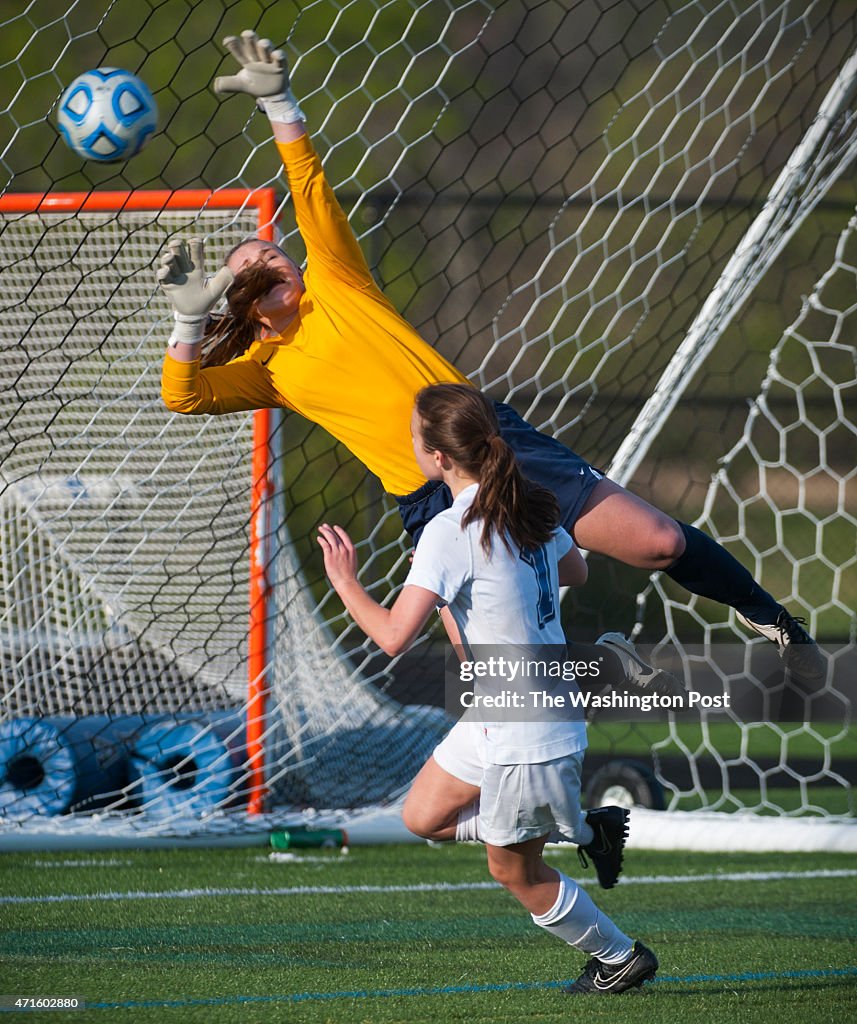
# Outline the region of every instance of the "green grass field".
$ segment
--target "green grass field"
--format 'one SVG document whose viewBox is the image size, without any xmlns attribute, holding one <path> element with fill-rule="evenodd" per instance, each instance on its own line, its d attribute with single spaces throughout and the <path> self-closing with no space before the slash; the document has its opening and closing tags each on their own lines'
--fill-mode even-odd
<svg viewBox="0 0 857 1024">
<path fill-rule="evenodd" d="M 662 959 L 658 979 L 639 995 L 570 999 L 559 991 L 560 983 L 576 976 L 586 958 L 536 929 L 514 899 L 489 884 L 483 851 L 480 847 L 414 845 L 306 853 L 293 862 L 273 861 L 266 849 L 7 854 L 0 858 L 0 994 L 79 996 L 88 1009 L 64 1013 L 72 1021 L 177 1022 L 466 1022 L 574 1021 L 669 1022 L 842 1022 L 857 1019 L 857 867 L 853 858 L 841 855 L 712 855 L 628 851 L 624 879 L 613 891 L 589 890 L 627 932 L 648 942 Z M 549 861 L 584 879 L 573 851 L 548 852 Z M 10 1013 L 9 1019 L 63 1020 L 59 1012 Z"/>
</svg>

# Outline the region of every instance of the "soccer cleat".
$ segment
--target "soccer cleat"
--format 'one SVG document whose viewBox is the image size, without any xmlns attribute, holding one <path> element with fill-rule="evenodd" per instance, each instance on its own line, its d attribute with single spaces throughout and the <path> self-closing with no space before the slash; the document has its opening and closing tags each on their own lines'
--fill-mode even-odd
<svg viewBox="0 0 857 1024">
<path fill-rule="evenodd" d="M 587 846 L 578 846 L 578 854 L 581 864 L 584 868 L 588 867 L 587 857 L 591 860 L 596 870 L 600 887 L 607 889 L 612 888 L 616 883 L 621 872 L 624 846 L 628 836 L 629 810 L 616 806 L 608 806 L 589 810 L 586 814 L 586 822 L 593 828 L 594 838 Z"/>
<path fill-rule="evenodd" d="M 661 696 L 683 696 L 687 693 L 685 683 L 670 673 L 658 670 L 644 661 L 637 652 L 633 643 L 623 635 L 617 632 L 608 632 L 599 637 L 595 644 L 604 646 L 613 651 L 618 657 L 626 676 L 626 680 L 636 690 L 645 694 L 657 694 Z"/>
<path fill-rule="evenodd" d="M 779 654 L 786 669 L 799 679 L 811 683 L 824 683 L 828 669 L 825 660 L 816 642 L 804 627 L 805 619 L 792 616 L 783 608 L 774 624 L 757 623 L 737 612 L 738 618 L 749 628 L 777 645 Z"/>
<path fill-rule="evenodd" d="M 579 978 L 571 985 L 562 989 L 567 995 L 618 994 L 642 987 L 643 983 L 654 978 L 659 965 L 656 955 L 642 943 L 637 941 L 628 960 L 622 963 L 614 965 L 605 964 L 594 958 L 588 962 Z"/>
</svg>

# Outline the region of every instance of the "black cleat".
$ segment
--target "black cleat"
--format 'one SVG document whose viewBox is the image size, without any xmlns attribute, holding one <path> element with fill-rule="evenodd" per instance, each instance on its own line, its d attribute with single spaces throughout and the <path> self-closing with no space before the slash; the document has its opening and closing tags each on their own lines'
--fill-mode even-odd
<svg viewBox="0 0 857 1024">
<path fill-rule="evenodd" d="M 783 609 L 774 624 L 757 623 L 738 613 L 738 617 L 746 626 L 767 639 L 777 644 L 779 654 L 787 671 L 799 680 L 810 683 L 823 684 L 826 680 L 827 666 L 824 658 L 816 642 L 804 627 L 806 620 L 793 616 Z"/>
<path fill-rule="evenodd" d="M 642 987 L 643 983 L 654 978 L 659 965 L 656 955 L 642 943 L 637 941 L 628 960 L 617 965 L 607 965 L 594 958 L 589 961 L 578 979 L 571 985 L 562 989 L 567 995 L 618 994 Z"/>
<path fill-rule="evenodd" d="M 595 644 L 604 646 L 614 652 L 618 658 L 625 674 L 625 681 L 634 690 L 643 694 L 657 694 L 661 696 L 685 696 L 687 691 L 684 682 L 670 673 L 659 670 L 647 663 L 637 652 L 634 644 L 622 634 L 617 632 L 608 632 L 599 637 Z"/>
<path fill-rule="evenodd" d="M 621 872 L 624 846 L 628 836 L 629 810 L 615 805 L 589 810 L 586 815 L 586 822 L 592 827 L 594 834 L 593 840 L 587 845 L 578 847 L 578 854 L 581 864 L 584 868 L 588 867 L 587 857 L 591 860 L 596 870 L 600 887 L 607 889 L 612 888 L 616 883 Z"/>
</svg>

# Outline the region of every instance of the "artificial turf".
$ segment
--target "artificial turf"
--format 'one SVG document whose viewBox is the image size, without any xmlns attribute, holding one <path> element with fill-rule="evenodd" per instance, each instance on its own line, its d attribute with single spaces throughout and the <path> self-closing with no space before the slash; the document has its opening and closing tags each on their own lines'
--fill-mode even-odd
<svg viewBox="0 0 857 1024">
<path fill-rule="evenodd" d="M 857 1018 L 857 865 L 847 855 L 720 855 L 627 851 L 624 879 L 610 892 L 588 888 L 600 906 L 630 933 L 654 947 L 662 963 L 657 980 L 637 996 L 572 998 L 563 995 L 558 984 L 577 976 L 586 958 L 538 930 L 512 897 L 488 884 L 484 853 L 478 846 L 354 847 L 348 855 L 313 851 L 296 860 L 272 860 L 265 848 L 1 855 L 0 863 L 0 994 L 81 997 L 86 1010 L 25 1013 L 28 1020 L 45 1020 L 157 1022 L 425 1022 L 600 1021 L 726 1024 L 738 1022 L 842 1022 Z M 549 861 L 579 879 L 587 878 L 572 851 L 548 852 Z"/>
</svg>

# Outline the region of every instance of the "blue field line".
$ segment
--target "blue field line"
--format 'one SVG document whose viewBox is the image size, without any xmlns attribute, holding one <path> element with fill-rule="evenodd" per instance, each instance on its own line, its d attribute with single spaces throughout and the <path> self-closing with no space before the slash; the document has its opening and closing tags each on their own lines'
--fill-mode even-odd
<svg viewBox="0 0 857 1024">
<path fill-rule="evenodd" d="M 422 997 L 516 991 L 553 990 L 571 984 L 574 978 L 561 981 L 526 982 L 468 985 L 362 990 L 344 990 L 329 992 L 309 992 L 264 996 L 237 996 L 216 998 L 177 1000 L 149 1000 L 120 1002 L 86 1003 L 87 1010 L 213 1007 L 249 1004 L 267 1004 L 358 999 Z M 857 977 L 857 966 L 842 968 L 747 972 L 736 974 L 697 974 L 681 976 L 662 976 L 647 984 L 655 986 L 666 984 L 735 983 L 774 980 L 800 980 Z"/>
</svg>

